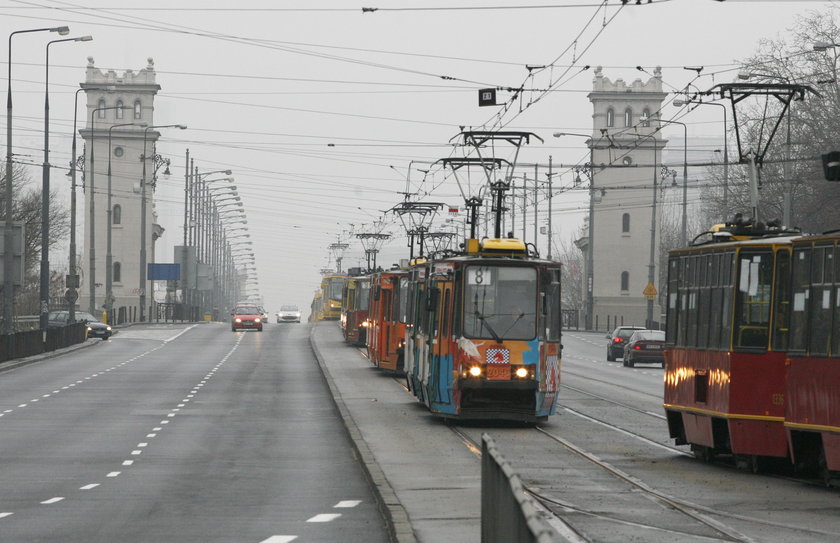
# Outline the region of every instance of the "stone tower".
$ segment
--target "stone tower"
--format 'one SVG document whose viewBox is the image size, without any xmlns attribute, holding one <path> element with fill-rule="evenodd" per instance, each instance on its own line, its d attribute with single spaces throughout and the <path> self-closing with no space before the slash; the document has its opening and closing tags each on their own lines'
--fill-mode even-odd
<svg viewBox="0 0 840 543">
<path fill-rule="evenodd" d="M 592 248 L 589 243 L 589 233 L 579 244 L 585 254 L 587 283 L 592 287 L 592 323 L 602 329 L 622 324 L 645 326 L 649 304 L 643 292 L 649 287 L 651 240 L 653 244 L 655 270 L 653 283 L 658 292 L 659 231 L 652 233 L 651 223 L 655 189 L 660 184 L 659 173 L 663 149 L 666 143 L 657 132 L 659 113 L 666 95 L 662 90 L 661 71 L 658 67 L 647 83 L 637 79 L 629 86 L 621 79 L 610 81 L 598 66 L 595 71 L 592 91 L 588 96 L 593 105 L 593 130 L 589 145 L 591 152 L 592 173 L 591 208 Z M 661 321 L 662 309 L 654 299 L 653 312 L 654 327 Z M 661 212 L 657 209 L 656 223 Z"/>
<path fill-rule="evenodd" d="M 87 98 L 86 127 L 79 132 L 85 141 L 85 229 L 84 240 L 85 254 L 81 259 L 82 274 L 79 305 L 97 316 L 110 306 L 109 322 L 115 322 L 121 311 L 130 319 L 138 310 L 140 290 L 141 198 L 144 146 L 146 156 L 152 157 L 159 132 L 145 128 L 154 126 L 154 98 L 160 87 L 156 82 L 153 59 L 149 58 L 147 66 L 135 73 L 131 69 L 119 74 L 112 70 L 105 72 L 95 67 L 93 58 L 89 56 L 85 82 L 81 84 Z M 152 255 L 153 221 L 151 180 L 153 165 L 146 163 L 146 255 Z M 108 225 L 111 221 L 111 250 L 108 252 Z M 112 298 L 108 300 L 107 285 L 110 278 Z"/>
</svg>

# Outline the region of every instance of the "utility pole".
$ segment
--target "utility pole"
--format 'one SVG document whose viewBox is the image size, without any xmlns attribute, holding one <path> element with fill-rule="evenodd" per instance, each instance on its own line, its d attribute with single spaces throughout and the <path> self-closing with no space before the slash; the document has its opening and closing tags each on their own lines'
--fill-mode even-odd
<svg viewBox="0 0 840 543">
<path fill-rule="evenodd" d="M 552 174 L 552 157 L 550 154 L 549 158 L 548 175 L 547 173 L 548 181 L 548 230 L 547 234 L 548 244 L 548 252 L 547 254 L 548 260 L 552 260 Z"/>
</svg>

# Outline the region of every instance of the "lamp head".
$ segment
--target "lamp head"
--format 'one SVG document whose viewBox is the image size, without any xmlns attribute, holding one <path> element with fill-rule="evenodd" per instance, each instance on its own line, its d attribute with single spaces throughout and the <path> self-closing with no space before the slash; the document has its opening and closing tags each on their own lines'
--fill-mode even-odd
<svg viewBox="0 0 840 543">
<path fill-rule="evenodd" d="M 92 36 L 88 35 L 80 37 L 74 39 L 74 41 L 91 41 L 93 40 Z"/>
<path fill-rule="evenodd" d="M 738 79 L 745 80 L 751 79 L 750 78 L 752 74 L 747 70 L 740 70 L 737 75 Z"/>
<path fill-rule="evenodd" d="M 813 44 L 813 50 L 816 51 L 822 52 L 834 46 L 832 43 L 822 41 L 818 41 Z"/>
<path fill-rule="evenodd" d="M 58 34 L 63 36 L 69 34 L 69 27 L 67 26 L 63 26 L 59 27 L 56 27 L 49 30 L 52 32 L 57 32 Z"/>
</svg>

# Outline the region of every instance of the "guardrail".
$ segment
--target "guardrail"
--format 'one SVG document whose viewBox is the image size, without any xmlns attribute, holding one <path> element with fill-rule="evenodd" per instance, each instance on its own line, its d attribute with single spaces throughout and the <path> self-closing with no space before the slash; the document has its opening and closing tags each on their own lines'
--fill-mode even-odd
<svg viewBox="0 0 840 543">
<path fill-rule="evenodd" d="M 482 437 L 481 502 L 481 543 L 561 543 L 567 541 L 543 520 L 532 498 L 526 494 L 521 481 L 510 465 L 499 452 L 492 438 L 486 432 Z"/>
<path fill-rule="evenodd" d="M 56 350 L 85 341 L 87 333 L 85 323 L 75 323 L 75 324 L 59 327 L 50 328 L 46 330 L 29 330 L 10 334 L 0 335 L 0 363 L 10 360 L 22 358 Z"/>
</svg>

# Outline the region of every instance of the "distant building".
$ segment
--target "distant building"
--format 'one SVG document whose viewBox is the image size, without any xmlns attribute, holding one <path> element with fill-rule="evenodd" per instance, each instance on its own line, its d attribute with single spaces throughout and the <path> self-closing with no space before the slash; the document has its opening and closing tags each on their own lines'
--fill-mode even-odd
<svg viewBox="0 0 840 543">
<path fill-rule="evenodd" d="M 583 289 L 585 309 L 588 288 L 592 288 L 592 323 L 602 329 L 620 324 L 645 326 L 647 313 L 647 300 L 643 292 L 649 288 L 649 260 L 651 245 L 651 215 L 654 193 L 654 180 L 658 185 L 663 151 L 667 141 L 661 138 L 661 133 L 653 133 L 657 125 L 656 120 L 666 95 L 662 90 L 661 70 L 657 68 L 652 78 L 645 82 L 638 79 L 628 85 L 621 79 L 612 82 L 602 74 L 602 68 L 595 69 L 592 92 L 588 96 L 593 105 L 593 132 L 588 144 L 591 150 L 592 176 L 592 225 L 587 221 L 585 236 L 576 243 L 584 253 L 585 268 Z M 654 300 L 653 321 L 658 324 L 663 310 Z M 658 264 L 659 238 L 658 231 L 653 240 L 655 260 Z M 653 288 L 658 291 L 657 276 L 654 272 Z M 592 228 L 592 247 L 589 243 L 588 228 Z M 590 268 L 589 251 L 592 251 Z"/>
<path fill-rule="evenodd" d="M 95 67 L 93 58 L 89 56 L 85 82 L 81 84 L 87 97 L 86 126 L 79 131 L 85 142 L 85 213 L 84 254 L 81 258 L 82 273 L 79 305 L 95 314 L 101 312 L 106 304 L 107 250 L 108 219 L 112 220 L 111 264 L 113 300 L 113 317 L 108 317 L 113 323 L 120 311 L 132 316 L 139 311 L 140 275 L 141 184 L 143 177 L 144 132 L 147 156 L 153 157 L 159 132 L 139 126 L 116 126 L 131 123 L 145 123 L 149 127 L 154 125 L 154 97 L 161 87 L 156 83 L 153 59 L 149 59 L 146 67 L 136 72 L 128 70 L 121 74 L 111 70 L 104 72 Z M 146 248 L 147 262 L 153 262 L 153 240 L 160 236 L 162 229 L 155 224 L 152 201 L 154 165 L 151 159 L 146 165 Z M 109 161 L 111 170 L 111 205 L 109 214 L 108 199 Z M 151 293 L 147 293 L 146 303 L 152 303 Z M 95 239 L 91 245 L 91 228 Z M 91 281 L 94 285 L 91 299 Z M 111 135 L 109 149 L 109 128 Z"/>
</svg>

